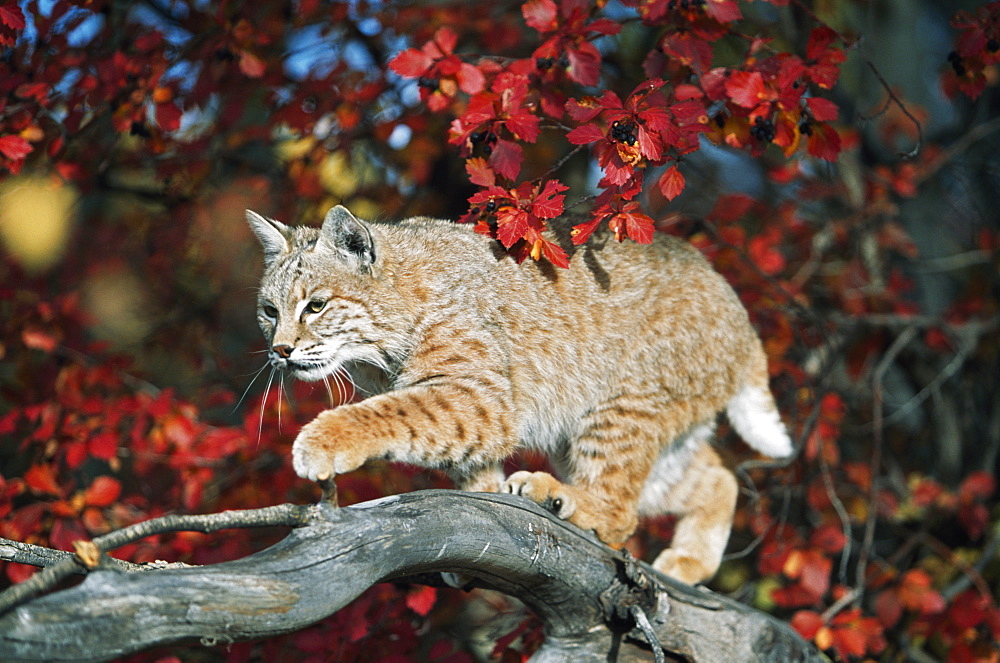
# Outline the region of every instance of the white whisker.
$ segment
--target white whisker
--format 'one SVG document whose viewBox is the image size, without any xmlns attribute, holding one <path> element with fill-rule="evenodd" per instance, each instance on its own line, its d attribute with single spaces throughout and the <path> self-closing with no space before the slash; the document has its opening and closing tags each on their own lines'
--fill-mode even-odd
<svg viewBox="0 0 1000 663">
<path fill-rule="evenodd" d="M 261 368 L 254 373 L 252 378 L 238 401 L 235 405 L 232 412 L 235 413 L 245 399 L 251 388 L 261 374 L 268 368 L 269 364 L 265 363 Z M 272 367 L 272 374 L 274 369 Z"/>
<path fill-rule="evenodd" d="M 272 367 L 263 396 L 261 400 L 260 416 L 258 426 L 258 436 L 257 443 L 259 447 L 262 435 L 262 431 L 265 409 L 267 400 L 274 377 L 275 369 Z"/>
<path fill-rule="evenodd" d="M 285 394 L 284 373 L 280 373 L 279 376 L 278 405 L 278 432 L 281 433 L 281 407 L 284 394 Z"/>
<path fill-rule="evenodd" d="M 330 376 L 328 375 L 323 377 L 323 381 L 327 392 L 331 408 L 335 406 L 336 402 L 334 396 L 330 382 Z"/>
</svg>

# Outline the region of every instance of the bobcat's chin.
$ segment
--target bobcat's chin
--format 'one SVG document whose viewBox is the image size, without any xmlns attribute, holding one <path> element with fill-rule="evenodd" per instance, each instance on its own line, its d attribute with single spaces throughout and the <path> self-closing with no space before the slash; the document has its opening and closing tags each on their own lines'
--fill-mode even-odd
<svg viewBox="0 0 1000 663">
<path fill-rule="evenodd" d="M 289 367 L 285 369 L 296 379 L 309 382 L 316 382 L 328 377 L 337 372 L 339 364 L 335 362 L 328 362 L 319 365 L 301 366 Z"/>
</svg>

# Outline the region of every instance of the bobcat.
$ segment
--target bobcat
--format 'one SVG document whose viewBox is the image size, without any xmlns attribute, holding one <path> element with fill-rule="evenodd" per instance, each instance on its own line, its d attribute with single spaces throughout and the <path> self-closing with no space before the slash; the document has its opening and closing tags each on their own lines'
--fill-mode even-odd
<svg viewBox="0 0 1000 663">
<path fill-rule="evenodd" d="M 567 225 L 553 224 L 552 236 L 574 253 L 569 270 L 531 261 L 519 264 L 494 242 L 464 225 L 418 217 L 393 224 L 362 222 L 340 205 L 328 212 L 321 228 L 291 227 L 248 211 L 248 222 L 264 248 L 265 271 L 259 293 L 258 322 L 269 343 L 270 364 L 303 380 L 351 380 L 367 398 L 322 412 L 299 432 L 292 449 L 294 471 L 306 479 L 321 480 L 357 469 L 369 459 L 382 458 L 443 470 L 464 490 L 519 493 L 617 548 L 635 531 L 639 515 L 675 514 L 679 517 L 672 546 L 658 555 L 653 567 L 687 584 L 705 581 L 716 572 L 729 536 L 739 487 L 710 444 L 717 413 L 724 408 L 734 429 L 755 449 L 773 458 L 791 454 L 792 446 L 769 390 L 765 353 L 735 292 L 692 246 L 661 233 L 650 246 L 617 242 L 605 234 L 574 250 Z M 565 483 L 544 472 L 517 472 L 505 479 L 500 464 L 520 448 L 543 451 Z"/>
</svg>

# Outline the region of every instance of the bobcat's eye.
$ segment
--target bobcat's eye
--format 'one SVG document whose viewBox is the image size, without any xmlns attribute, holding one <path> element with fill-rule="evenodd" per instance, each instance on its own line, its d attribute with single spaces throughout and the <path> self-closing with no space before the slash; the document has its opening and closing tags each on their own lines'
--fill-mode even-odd
<svg viewBox="0 0 1000 663">
<path fill-rule="evenodd" d="M 278 311 L 274 306 L 270 305 L 262 305 L 261 310 L 266 317 L 270 319 L 276 319 L 278 315 Z"/>
<path fill-rule="evenodd" d="M 326 301 L 320 300 L 311 300 L 307 305 L 308 310 L 313 313 L 317 313 L 321 311 L 325 306 Z"/>
</svg>

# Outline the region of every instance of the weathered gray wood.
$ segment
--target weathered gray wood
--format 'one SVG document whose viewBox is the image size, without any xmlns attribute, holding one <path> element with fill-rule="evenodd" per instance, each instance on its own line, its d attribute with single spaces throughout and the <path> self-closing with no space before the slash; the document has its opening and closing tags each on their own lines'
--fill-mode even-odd
<svg viewBox="0 0 1000 663">
<path fill-rule="evenodd" d="M 784 624 L 733 601 L 662 578 L 519 497 L 452 491 L 421 491 L 339 509 L 324 503 L 312 510 L 313 516 L 279 543 L 250 557 L 216 565 L 135 573 L 98 569 L 77 587 L 40 597 L 0 616 L 0 660 L 65 661 L 109 659 L 156 645 L 196 639 L 208 645 L 263 638 L 305 627 L 337 611 L 375 583 L 425 573 L 446 571 L 477 579 L 478 583 L 518 597 L 537 613 L 545 625 L 546 641 L 534 661 L 654 660 L 644 638 L 629 616 L 629 605 L 643 607 L 663 647 L 678 660 L 713 661 L 773 661 L 820 660 L 817 653 Z"/>
</svg>

